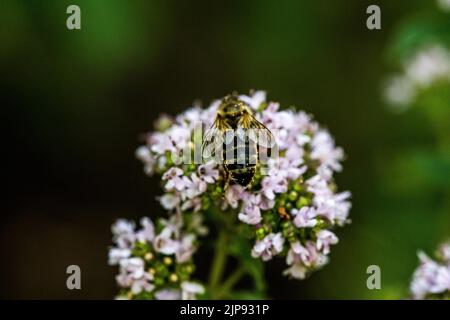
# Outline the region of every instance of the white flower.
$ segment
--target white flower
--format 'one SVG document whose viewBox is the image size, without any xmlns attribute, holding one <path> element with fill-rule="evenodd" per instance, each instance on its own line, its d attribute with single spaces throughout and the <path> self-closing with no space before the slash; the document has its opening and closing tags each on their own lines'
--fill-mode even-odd
<svg viewBox="0 0 450 320">
<path fill-rule="evenodd" d="M 436 45 L 435 45 L 418 52 L 411 60 L 410 60 L 406 67 L 406 75 L 422 87 L 428 87 L 434 80 L 441 78 L 450 79 L 450 53 L 446 48 Z"/>
<path fill-rule="evenodd" d="M 239 203 L 239 202 L 246 193 L 243 187 L 239 185 L 235 184 L 230 186 L 229 187 L 226 192 L 225 195 L 226 202 L 233 208 L 237 208 Z"/>
<path fill-rule="evenodd" d="M 207 163 L 199 166 L 197 172 L 198 170 L 198 174 L 202 180 L 210 184 L 215 183 L 219 178 L 219 170 L 217 169 L 217 165 L 212 161 L 211 161 Z"/>
<path fill-rule="evenodd" d="M 191 136 L 191 132 L 190 128 L 180 125 L 175 125 L 170 128 L 168 134 L 173 144 L 178 150 L 182 150 L 187 147 L 189 140 L 190 142 Z"/>
<path fill-rule="evenodd" d="M 188 234 L 183 237 L 177 250 L 176 255 L 177 262 L 182 263 L 186 262 L 191 259 L 192 256 L 196 249 L 194 245 L 194 242 L 196 239 L 195 235 L 191 234 Z"/>
<path fill-rule="evenodd" d="M 318 251 L 314 242 L 308 241 L 305 246 L 302 245 L 298 242 L 293 243 L 288 253 L 286 259 L 286 263 L 289 265 L 302 263 L 306 267 L 310 267 L 318 268 L 324 265 L 327 261 L 327 257 L 323 254 Z"/>
<path fill-rule="evenodd" d="M 141 258 L 133 257 L 134 258 L 125 259 L 121 260 L 120 263 L 121 270 L 128 276 L 129 276 L 134 279 L 137 279 L 143 277 L 145 272 L 144 269 L 144 262 Z"/>
<path fill-rule="evenodd" d="M 414 100 L 416 96 L 416 89 L 413 82 L 407 77 L 402 75 L 398 75 L 390 78 L 387 82 L 384 92 L 384 98 L 392 105 L 396 106 L 397 111 L 404 111 L 406 106 L 410 105 Z"/>
<path fill-rule="evenodd" d="M 198 196 L 205 192 L 207 188 L 207 183 L 199 178 L 195 173 L 192 173 L 190 179 L 187 177 L 183 177 L 185 190 L 182 191 L 182 198 L 185 199 L 193 199 L 193 198 Z"/>
<path fill-rule="evenodd" d="M 342 167 L 340 163 L 343 157 L 343 150 L 340 148 L 336 148 L 334 141 L 330 134 L 324 130 L 319 130 L 313 137 L 311 143 L 312 147 L 311 158 L 320 161 L 321 165 L 322 165 L 335 171 L 341 171 Z"/>
<path fill-rule="evenodd" d="M 188 222 L 188 229 L 181 229 L 184 226 L 183 217 L 180 212 L 176 212 L 171 215 L 169 219 L 159 219 L 159 222 L 163 227 L 162 231 L 156 235 L 153 222 L 147 217 L 142 218 L 140 222 L 141 228 L 135 231 L 134 223 L 124 220 L 118 220 L 113 226 L 114 239 L 118 244 L 126 243 L 126 246 L 117 246 L 110 249 L 109 254 L 109 264 L 119 264 L 119 273 L 116 277 L 116 282 L 121 288 L 126 289 L 125 294 L 118 296 L 119 299 L 131 299 L 143 292 L 151 292 L 155 290 L 155 299 L 181 299 L 181 288 L 172 288 L 173 283 L 162 284 L 153 282 L 154 278 L 154 270 L 156 259 L 161 259 L 161 255 L 155 253 L 155 251 L 166 255 L 175 255 L 175 261 L 171 260 L 162 260 L 172 268 L 172 264 L 176 271 L 179 263 L 182 267 L 184 263 L 190 263 L 193 253 L 197 250 L 196 235 L 202 233 L 201 216 L 195 215 Z M 146 243 L 143 247 L 146 251 L 138 256 L 134 255 L 133 248 L 142 243 Z M 184 294 L 188 296 L 196 295 L 193 291 L 188 286 Z M 168 284 L 171 288 L 165 288 Z"/>
<path fill-rule="evenodd" d="M 150 281 L 154 279 L 153 278 L 150 274 L 146 273 L 145 273 L 143 277 L 134 280 L 131 286 L 131 292 L 134 294 L 138 294 L 143 291 L 149 292 L 153 291 L 155 287 L 153 283 Z"/>
<path fill-rule="evenodd" d="M 283 250 L 284 239 L 280 233 L 275 234 L 271 233 L 265 237 L 261 240 L 257 241 L 252 250 L 252 256 L 256 258 L 257 257 L 261 257 L 263 261 L 267 261 L 271 259 L 275 255 L 279 254 Z"/>
<path fill-rule="evenodd" d="M 302 146 L 297 145 L 293 144 L 295 145 L 291 145 L 291 147 L 286 150 L 285 157 L 287 158 L 281 158 L 278 160 L 287 160 L 284 165 L 285 169 L 291 169 L 299 170 L 298 166 L 304 163 L 303 159 L 305 152 L 305 151 Z M 290 179 L 296 179 L 294 176 L 288 175 Z M 304 173 L 302 171 L 297 177 L 302 174 Z M 289 166 L 288 168 L 286 164 L 290 165 Z M 306 169 L 306 166 L 302 167 Z"/>
<path fill-rule="evenodd" d="M 420 252 L 419 256 L 421 264 L 414 273 L 410 288 L 414 299 L 424 299 L 429 294 L 439 294 L 450 290 L 450 267 L 439 264 L 432 260 L 422 252 Z"/>
<path fill-rule="evenodd" d="M 254 225 L 260 223 L 262 218 L 258 207 L 256 206 L 251 206 L 250 209 L 243 213 L 242 212 L 238 214 L 238 219 L 243 222 L 247 224 Z"/>
<path fill-rule="evenodd" d="M 140 146 L 136 151 L 135 153 L 136 157 L 144 163 L 144 171 L 147 175 L 151 175 L 154 173 L 154 169 L 156 162 L 155 158 L 152 156 L 150 150 L 145 146 Z"/>
<path fill-rule="evenodd" d="M 238 217 L 241 221 L 245 223 L 254 225 L 260 223 L 262 218 L 260 209 L 261 205 L 261 195 L 259 194 L 257 195 L 250 195 L 246 201 L 244 203 L 244 213 L 239 213 Z"/>
<path fill-rule="evenodd" d="M 444 11 L 450 11 L 450 0 L 437 0 L 439 7 Z"/>
<path fill-rule="evenodd" d="M 396 106 L 397 110 L 401 111 L 405 110 L 407 106 L 413 103 L 420 91 L 427 88 L 436 82 L 441 80 L 446 81 L 450 81 L 450 51 L 441 45 L 437 44 L 431 44 L 420 49 L 411 57 L 403 63 L 403 72 L 394 76 L 389 79 L 384 91 L 385 98 L 392 106 Z M 449 0 L 442 0 L 443 3 Z"/>
<path fill-rule="evenodd" d="M 328 254 L 330 251 L 330 245 L 333 245 L 338 243 L 338 239 L 334 233 L 328 230 L 320 230 L 317 234 L 317 250 L 321 251 L 324 254 Z"/>
<path fill-rule="evenodd" d="M 294 209 L 292 209 L 291 213 L 294 217 L 293 221 L 295 226 L 299 228 L 309 228 L 314 227 L 317 223 L 317 219 L 314 218 L 317 216 L 315 209 L 313 207 L 309 207 L 305 206 L 306 207 L 302 207 L 300 210 Z"/>
<path fill-rule="evenodd" d="M 127 248 L 111 248 L 108 255 L 108 264 L 111 265 L 117 265 L 122 259 L 126 259 L 130 257 L 131 253 L 131 250 Z"/>
<path fill-rule="evenodd" d="M 286 257 L 286 262 L 288 265 L 297 264 L 301 262 L 305 264 L 310 259 L 308 258 L 310 254 L 308 250 L 297 241 L 297 242 L 291 244 L 291 246 Z"/>
<path fill-rule="evenodd" d="M 245 95 L 241 95 L 240 94 L 239 99 L 243 101 L 247 104 L 253 109 L 257 109 L 262 103 L 266 101 L 266 92 L 264 91 L 256 91 L 250 96 Z"/>
<path fill-rule="evenodd" d="M 205 290 L 203 286 L 197 283 L 191 282 L 186 282 L 186 281 L 181 284 L 182 292 L 182 300 L 192 300 L 196 299 L 196 295 L 199 294 L 203 294 Z"/>
<path fill-rule="evenodd" d="M 175 189 L 179 191 L 183 190 L 185 187 L 185 182 L 183 179 L 183 170 L 174 166 L 167 171 L 163 174 L 162 179 L 163 180 L 167 180 L 167 182 L 165 186 L 166 190 L 173 190 Z"/>
<path fill-rule="evenodd" d="M 276 177 L 281 180 L 284 179 L 295 180 L 301 176 L 302 174 L 306 172 L 307 168 L 306 166 L 300 166 L 303 164 L 303 160 L 300 155 L 293 156 L 293 160 L 289 160 L 288 158 L 270 159 L 268 162 L 269 169 L 268 172 L 268 177 L 272 176 Z M 295 150 L 298 148 L 291 148 L 286 152 L 286 156 L 288 156 L 289 150 Z"/>
<path fill-rule="evenodd" d="M 262 189 L 263 193 L 267 198 L 271 200 L 275 199 L 275 193 L 283 193 L 287 191 L 287 180 L 280 174 L 273 174 L 275 175 L 270 175 L 265 177 L 262 181 Z"/>
<path fill-rule="evenodd" d="M 202 203 L 201 202 L 201 198 L 194 198 L 186 201 L 185 201 L 181 207 L 181 210 L 184 211 L 190 209 L 191 209 L 195 212 L 198 212 L 201 208 Z"/>
<path fill-rule="evenodd" d="M 155 292 L 155 298 L 158 300 L 180 300 L 181 298 L 181 291 L 177 289 L 162 289 Z"/>
<path fill-rule="evenodd" d="M 130 248 L 133 243 L 134 243 L 135 239 L 135 235 L 134 231 L 135 227 L 135 224 L 124 219 L 118 219 L 112 227 L 113 241 L 117 244 L 119 248 Z"/>
<path fill-rule="evenodd" d="M 176 151 L 175 147 L 174 147 L 172 142 L 167 134 L 163 133 L 156 132 L 149 136 L 148 142 L 151 151 L 159 155 L 163 155 L 166 151 L 172 152 Z"/>
<path fill-rule="evenodd" d="M 259 193 L 254 196 L 255 198 L 255 202 L 259 207 L 262 210 L 268 210 L 273 208 L 275 204 L 275 201 L 272 199 L 268 199 L 268 198 L 264 196 L 264 194 Z"/>
<path fill-rule="evenodd" d="M 274 129 L 278 128 L 277 117 L 277 112 L 279 108 L 279 104 L 272 102 L 268 104 L 267 108 L 262 111 L 260 115 L 258 114 L 257 113 L 258 120 L 259 120 L 266 125 L 270 129 Z"/>
<path fill-rule="evenodd" d="M 114 236 L 119 236 L 126 235 L 134 233 L 135 225 L 134 223 L 124 219 L 118 219 L 115 224 L 112 225 L 112 229 L 111 229 Z"/>
<path fill-rule="evenodd" d="M 167 210 L 172 210 L 178 206 L 180 202 L 180 198 L 176 195 L 171 193 L 167 193 L 165 194 L 159 198 L 159 201 L 163 208 Z"/>
<path fill-rule="evenodd" d="M 124 288 L 131 288 L 131 292 L 134 294 L 139 294 L 142 290 L 149 292 L 153 290 L 154 286 L 151 281 L 153 280 L 153 276 L 150 274 L 144 271 L 144 261 L 139 258 L 131 258 L 127 259 L 120 260 L 120 273 L 116 277 L 118 285 Z"/>
<path fill-rule="evenodd" d="M 152 242 L 155 236 L 155 232 L 153 223 L 149 218 L 145 217 L 141 219 L 141 223 L 142 229 L 137 232 L 136 235 L 137 240 L 143 242 Z"/>
<path fill-rule="evenodd" d="M 298 145 L 298 146 L 302 147 L 306 144 L 311 142 L 311 137 L 305 134 L 300 134 L 296 136 L 296 141 Z"/>
<path fill-rule="evenodd" d="M 292 277 L 293 278 L 301 280 L 305 278 L 308 270 L 305 266 L 300 263 L 297 263 L 293 264 L 283 272 L 283 275 L 287 275 Z"/>
<path fill-rule="evenodd" d="M 180 242 L 179 241 L 174 239 L 175 230 L 172 227 L 168 226 L 170 227 L 166 227 L 154 238 L 153 245 L 155 249 L 155 250 L 166 255 L 170 255 L 176 253 L 180 246 Z"/>
<path fill-rule="evenodd" d="M 443 243 L 439 246 L 438 251 L 438 255 L 446 264 L 450 265 L 450 240 L 449 242 Z"/>
<path fill-rule="evenodd" d="M 348 214 L 352 204 L 347 199 L 352 195 L 348 192 L 345 192 L 334 194 L 329 187 L 327 182 L 321 175 L 317 175 L 305 181 L 308 187 L 308 190 L 314 194 L 313 203 L 316 209 L 317 215 L 327 218 L 329 221 L 334 222 L 340 225 L 344 224 L 347 220 Z"/>
<path fill-rule="evenodd" d="M 176 121 L 179 123 L 188 123 L 188 124 L 196 122 L 199 118 L 201 116 L 202 110 L 200 107 L 193 107 L 191 108 L 190 108 L 181 114 L 176 117 Z"/>
</svg>

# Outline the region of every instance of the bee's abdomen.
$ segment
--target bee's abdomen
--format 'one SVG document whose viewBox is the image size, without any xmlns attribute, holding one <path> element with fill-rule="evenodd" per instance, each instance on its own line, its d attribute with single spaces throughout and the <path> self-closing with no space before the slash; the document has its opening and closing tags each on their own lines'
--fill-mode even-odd
<svg viewBox="0 0 450 320">
<path fill-rule="evenodd" d="M 256 166 L 254 165 L 240 169 L 231 169 L 229 164 L 226 167 L 230 175 L 231 181 L 236 183 L 244 187 L 247 187 L 252 181 L 253 177 L 255 173 Z"/>
<path fill-rule="evenodd" d="M 256 165 L 258 161 L 258 150 L 256 144 L 248 141 L 242 142 L 244 141 L 239 142 L 236 140 L 228 145 L 224 145 L 224 166 L 228 172 L 231 181 L 246 187 L 251 183 L 256 169 Z"/>
</svg>

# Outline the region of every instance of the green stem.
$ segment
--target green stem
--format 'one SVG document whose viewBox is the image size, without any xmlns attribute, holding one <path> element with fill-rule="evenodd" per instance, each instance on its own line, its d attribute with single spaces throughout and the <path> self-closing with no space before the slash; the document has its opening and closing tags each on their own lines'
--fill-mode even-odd
<svg viewBox="0 0 450 320">
<path fill-rule="evenodd" d="M 216 298 L 218 294 L 217 293 L 218 285 L 222 277 L 225 268 L 227 257 L 227 233 L 223 231 L 219 231 L 218 238 L 216 242 L 215 250 L 215 254 L 213 260 L 209 278 L 209 286 L 212 298 Z"/>
<path fill-rule="evenodd" d="M 221 292 L 219 298 L 228 296 L 231 290 L 241 279 L 245 274 L 246 273 L 244 268 L 243 267 L 239 267 L 224 281 L 221 287 Z"/>
</svg>

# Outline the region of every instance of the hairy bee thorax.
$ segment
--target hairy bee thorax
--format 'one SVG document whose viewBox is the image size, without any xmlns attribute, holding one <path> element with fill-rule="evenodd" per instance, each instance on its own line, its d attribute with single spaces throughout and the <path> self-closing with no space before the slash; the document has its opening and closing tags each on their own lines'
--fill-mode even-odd
<svg viewBox="0 0 450 320">
<path fill-rule="evenodd" d="M 244 115 L 252 115 L 252 112 L 248 106 L 242 101 L 241 101 L 236 93 L 228 95 L 223 98 L 219 107 L 217 111 L 217 116 L 223 123 L 227 125 L 226 127 L 230 129 L 236 129 L 242 121 Z"/>
</svg>

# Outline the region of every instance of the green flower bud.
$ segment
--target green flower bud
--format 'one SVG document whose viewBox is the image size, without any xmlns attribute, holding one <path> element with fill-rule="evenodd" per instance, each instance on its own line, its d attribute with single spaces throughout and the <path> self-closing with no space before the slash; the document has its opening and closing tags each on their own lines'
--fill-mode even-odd
<svg viewBox="0 0 450 320">
<path fill-rule="evenodd" d="M 166 166 L 167 165 L 168 167 L 172 167 L 174 165 L 174 161 L 173 161 L 171 152 L 170 151 L 166 151 L 165 155 L 167 160 Z"/>
<path fill-rule="evenodd" d="M 172 119 L 168 116 L 166 115 L 162 115 L 155 121 L 154 126 L 157 131 L 164 131 L 169 128 L 173 123 Z"/>
<path fill-rule="evenodd" d="M 148 261 L 152 260 L 154 256 L 151 252 L 149 252 L 144 255 L 144 259 Z"/>
<path fill-rule="evenodd" d="M 163 261 L 164 263 L 165 264 L 169 266 L 170 265 L 174 262 L 173 261 L 171 257 L 164 257 Z"/>
<path fill-rule="evenodd" d="M 179 279 L 178 275 L 174 273 L 172 273 L 171 275 L 170 273 L 169 280 L 172 282 L 177 282 Z"/>
<path fill-rule="evenodd" d="M 180 277 L 185 277 L 183 276 L 189 277 L 189 276 L 194 270 L 193 266 L 190 264 L 181 264 L 183 265 L 178 265 L 176 269 L 177 269 L 177 273 L 178 273 Z"/>
<path fill-rule="evenodd" d="M 309 198 L 302 196 L 297 200 L 296 205 L 296 206 L 299 210 L 302 207 L 307 206 L 311 204 L 311 200 Z"/>
<path fill-rule="evenodd" d="M 155 277 L 154 279 L 154 283 L 156 286 L 160 286 L 164 285 L 164 282 L 165 284 L 164 278 L 159 277 Z"/>
<path fill-rule="evenodd" d="M 263 227 L 259 228 L 256 231 L 256 238 L 258 239 L 262 239 L 264 238 L 266 233 Z"/>
<path fill-rule="evenodd" d="M 293 187 L 294 190 L 298 192 L 300 192 L 304 191 L 304 188 L 302 184 L 300 183 L 302 182 L 297 182 L 299 183 L 295 183 Z"/>
<path fill-rule="evenodd" d="M 204 196 L 201 201 L 202 203 L 202 209 L 206 210 L 207 209 L 210 207 L 211 203 L 210 198 L 206 196 Z"/>
<path fill-rule="evenodd" d="M 283 221 L 282 228 L 283 229 L 282 232 L 283 236 L 288 239 L 294 237 L 295 235 L 295 229 L 293 225 L 290 221 L 285 221 L 284 223 Z"/>
<path fill-rule="evenodd" d="M 289 200 L 293 202 L 296 201 L 299 195 L 298 192 L 294 191 L 291 191 L 289 194 L 288 199 L 289 197 Z"/>
<path fill-rule="evenodd" d="M 156 265 L 155 268 L 157 274 L 162 276 L 164 276 L 162 277 L 167 276 L 168 272 L 168 271 L 167 267 L 163 264 L 160 263 Z"/>
</svg>

